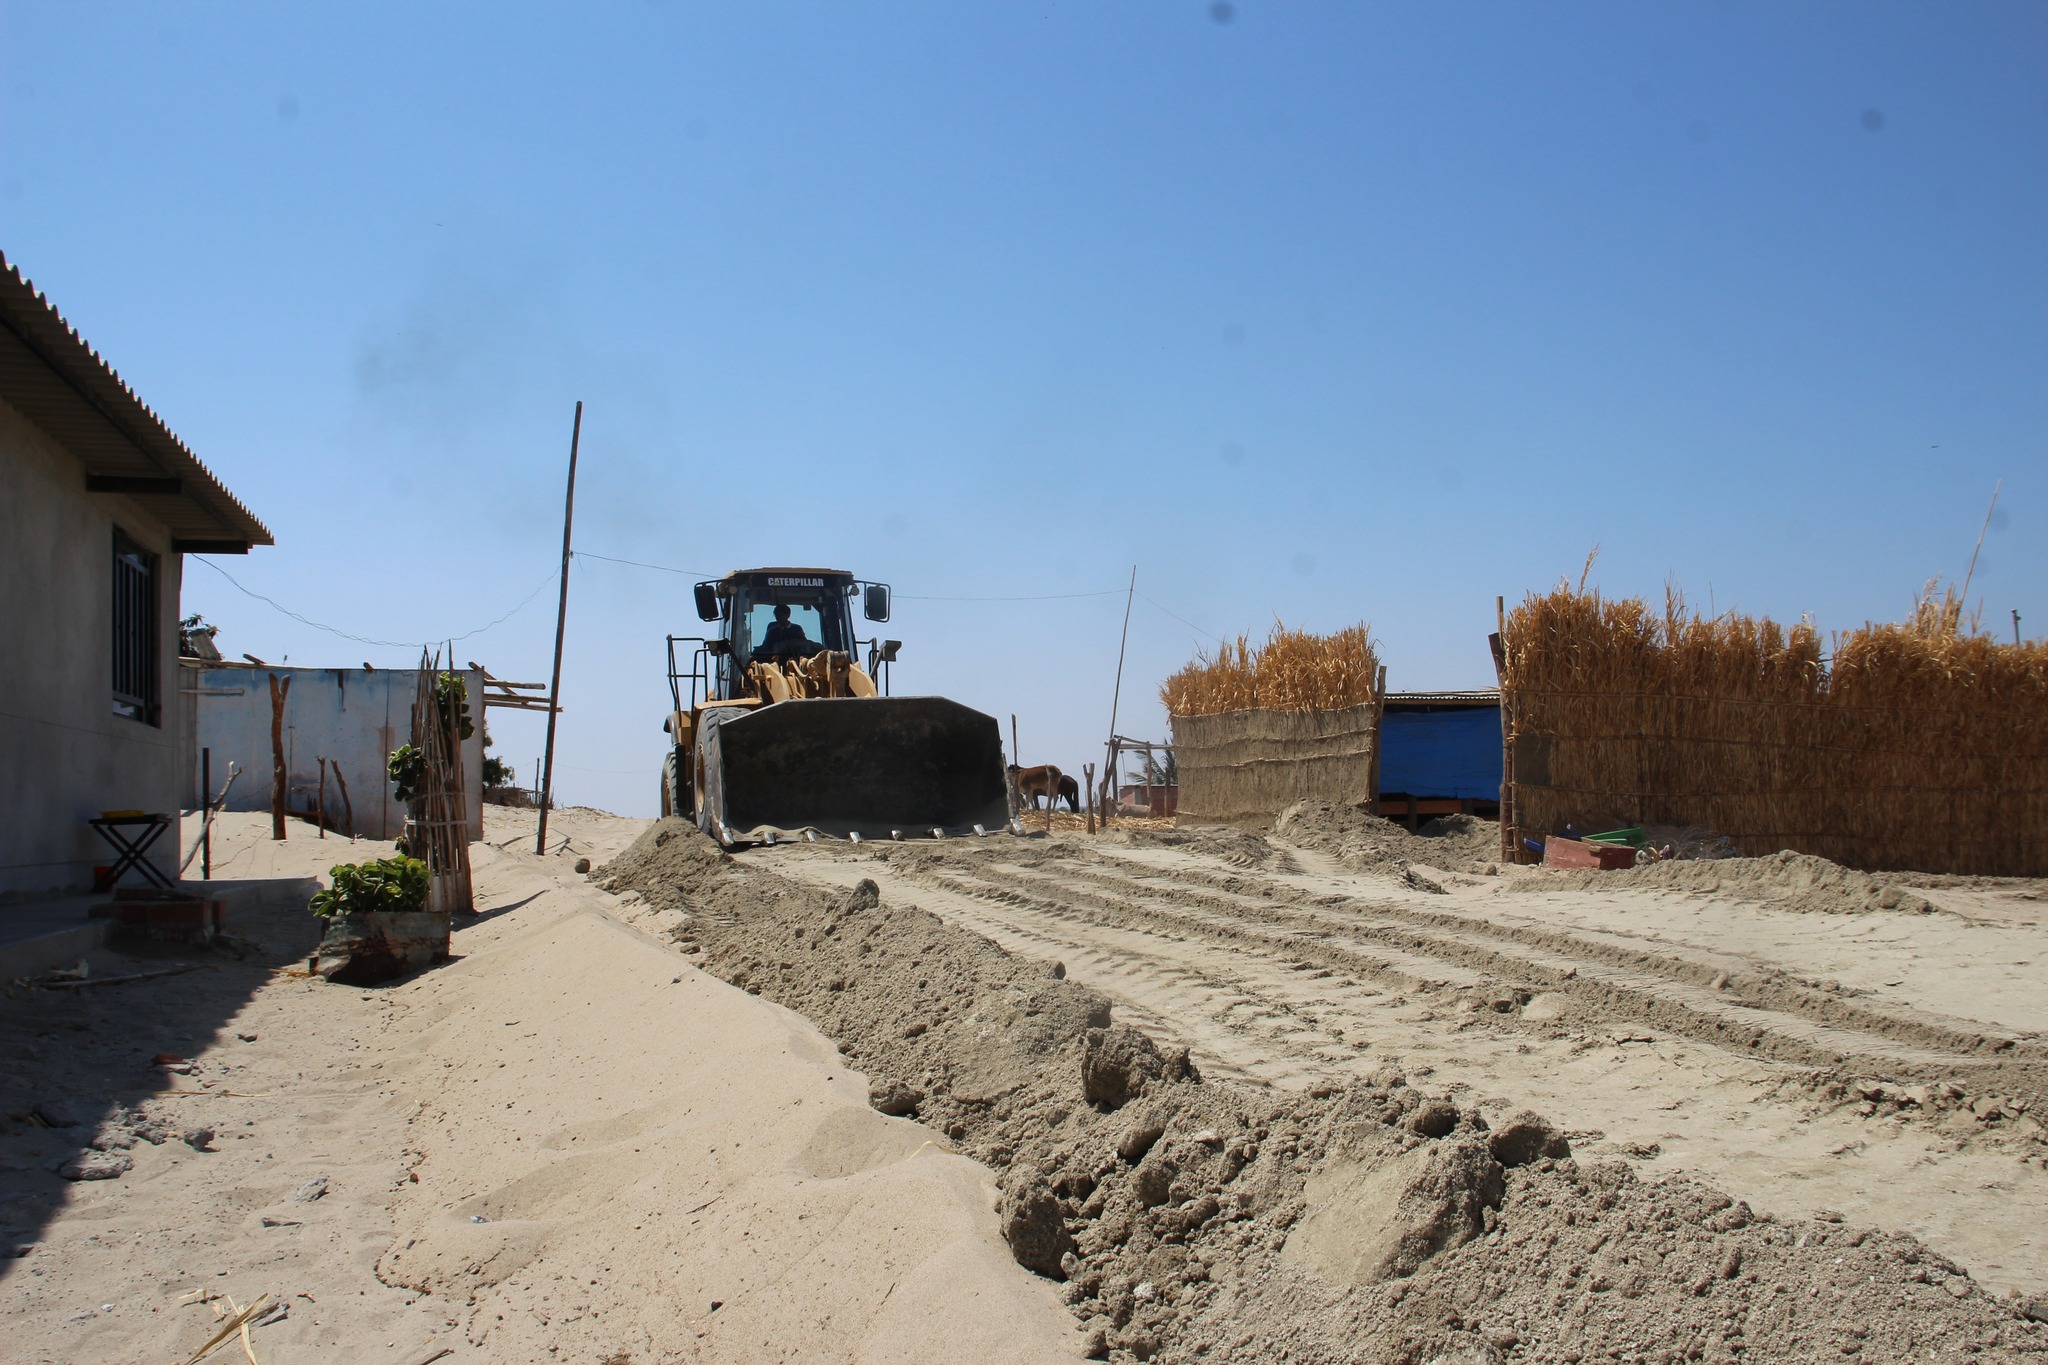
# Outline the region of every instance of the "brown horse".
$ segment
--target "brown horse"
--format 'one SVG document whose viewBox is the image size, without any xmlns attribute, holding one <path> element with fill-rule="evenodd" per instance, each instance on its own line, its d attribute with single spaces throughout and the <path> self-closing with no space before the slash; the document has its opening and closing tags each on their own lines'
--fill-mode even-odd
<svg viewBox="0 0 2048 1365">
<path fill-rule="evenodd" d="M 1072 809 L 1078 814 L 1078 785 L 1055 765 L 1041 765 L 1026 769 L 1010 763 L 1007 770 L 1016 785 L 1020 802 L 1027 804 L 1030 809 L 1038 810 L 1040 797 L 1055 806 L 1060 798 L 1068 799 Z"/>
</svg>

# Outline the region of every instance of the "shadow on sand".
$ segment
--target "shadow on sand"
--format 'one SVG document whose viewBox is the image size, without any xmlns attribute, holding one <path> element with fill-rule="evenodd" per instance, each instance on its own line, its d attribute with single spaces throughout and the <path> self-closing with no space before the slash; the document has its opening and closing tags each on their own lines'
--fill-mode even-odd
<svg viewBox="0 0 2048 1365">
<path fill-rule="evenodd" d="M 232 947 L 114 946 L 89 955 L 90 981 L 194 964 L 194 970 L 133 982 L 112 982 L 66 990 L 17 988 L 0 1003 L 0 1259 L 0 1282 L 35 1271 L 34 1245 L 58 1211 L 91 1187 L 56 1175 L 56 1168 L 90 1147 L 95 1137 L 142 1109 L 174 1132 L 215 1122 L 207 1098 L 162 1098 L 168 1090 L 198 1090 L 198 1078 L 169 1073 L 152 1062 L 161 1052 L 193 1057 L 220 1043 L 235 1044 L 234 1018 L 273 974 L 304 963 L 320 936 L 320 924 L 305 908 L 319 884 L 309 877 L 186 884 L 224 899 Z"/>
</svg>

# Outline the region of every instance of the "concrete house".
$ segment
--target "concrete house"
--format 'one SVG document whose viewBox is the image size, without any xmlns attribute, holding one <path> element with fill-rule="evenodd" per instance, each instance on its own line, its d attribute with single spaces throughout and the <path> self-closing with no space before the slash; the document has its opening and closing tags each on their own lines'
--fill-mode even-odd
<svg viewBox="0 0 2048 1365">
<path fill-rule="evenodd" d="M 85 822 L 106 810 L 169 813 L 173 827 L 152 846 L 150 861 L 174 878 L 181 851 L 176 820 L 191 768 L 178 721 L 178 630 L 183 554 L 241 554 L 273 537 L 0 253 L 0 643 L 0 896 L 89 890 L 94 866 L 113 862 L 111 850 Z"/>
</svg>

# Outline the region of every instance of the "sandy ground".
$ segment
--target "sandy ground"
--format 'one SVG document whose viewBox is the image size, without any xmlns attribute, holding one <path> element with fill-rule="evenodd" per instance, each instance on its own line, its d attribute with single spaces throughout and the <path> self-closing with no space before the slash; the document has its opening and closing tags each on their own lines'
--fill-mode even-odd
<svg viewBox="0 0 2048 1365">
<path fill-rule="evenodd" d="M 1912 1233 L 1998 1290 L 2048 1290 L 2048 1150 L 2034 1118 L 2048 1075 L 2048 937 L 2038 883 L 1924 889 L 1936 912 L 1810 913 L 1724 896 L 1625 889 L 1554 891 L 1555 874 L 1478 875 L 1415 864 L 1423 886 L 1347 867 L 1326 853 L 1231 834 L 1190 841 L 1096 839 L 1057 833 L 1047 840 L 964 842 L 864 854 L 792 845 L 746 855 L 791 875 L 841 887 L 872 876 L 888 897 L 926 909 L 1020 953 L 1063 961 L 1071 978 L 1107 994 L 1121 1019 L 1190 1045 L 1205 1075 L 1289 1089 L 1365 1077 L 1386 1064 L 1496 1111 L 1529 1105 L 1565 1125 L 1579 1154 L 1627 1159 L 1650 1178 L 1683 1172 L 1783 1217 L 1831 1216 Z"/>
<path fill-rule="evenodd" d="M 1000 1175 L 1000 1225 L 1019 1262 L 1058 1282 L 1099 1359 L 1190 1365 L 1217 1359 L 1321 1365 L 1621 1361 L 2028 1359 L 2048 1355 L 2048 1300 L 1972 1272 L 1879 1214 L 1867 1221 L 1838 1207 L 1754 1206 L 1641 1140 L 1582 1126 L 1586 1110 L 1696 1124 L 1668 1101 L 1702 1080 L 1661 1076 L 1705 1046 L 1758 1063 L 1745 1114 L 1730 1095 L 1712 1096 L 1738 1131 L 1728 1145 L 1786 1144 L 1783 1161 L 1756 1156 L 1755 1171 L 1775 1180 L 1812 1163 L 1783 1133 L 1836 1113 L 1938 1133 L 1959 1151 L 2041 1161 L 2032 1042 L 1876 1010 L 1834 981 L 1797 979 L 1762 962 L 1645 949 L 1626 932 L 1646 918 L 1624 910 L 1616 932 L 1558 930 L 1544 914 L 1513 923 L 1512 898 L 1639 893 L 1640 876 L 1582 884 L 1552 874 L 1487 872 L 1483 828 L 1420 839 L 1336 806 L 1306 818 L 1297 806 L 1271 839 L 1226 829 L 1145 831 L 1099 840 L 998 837 L 722 852 L 685 821 L 661 822 L 594 875 L 626 917 L 726 980 L 804 1013 L 878 1081 L 872 1101 L 919 1117 Z M 1920 901 L 1841 869 L 1775 860 L 1728 860 L 1696 880 L 1731 901 L 1847 922 L 1854 906 L 1921 915 Z M 1944 1194 L 1909 1171 L 1904 1194 L 1925 1204 Z M 1984 1250 L 1997 1240 L 1949 1226 L 1941 1234 Z M 1604 1045 L 1632 1069 L 1618 1079 L 1593 1052 Z M 1905 1083 L 1893 1073 L 1968 1079 Z M 1524 1108 L 1539 1088 L 1559 1104 Z"/>
<path fill-rule="evenodd" d="M 96 976 L 196 962 L 185 974 L 73 992 L 18 992 L 0 1005 L 0 1247 L 11 1360 L 182 1361 L 212 1334 L 219 1310 L 267 1295 L 287 1313 L 251 1332 L 259 1361 L 655 1361 L 1073 1359 L 1084 1347 L 1059 1285 L 1021 1270 L 1000 1238 L 992 1173 L 949 1149 L 977 1142 L 876 1113 L 839 1036 L 695 968 L 637 894 L 611 895 L 572 870 L 624 850 L 647 824 L 578 810 L 555 813 L 548 856 L 533 855 L 533 813 L 493 809 L 475 860 L 481 917 L 458 928 L 455 961 L 386 988 L 361 990 L 308 979 L 307 875 L 389 849 L 310 835 L 273 844 L 263 817 L 231 817 L 218 839 L 220 875 L 286 893 L 238 913 L 245 954 L 97 954 Z M 1312 1096 L 1397 1070 L 1473 1114 L 1535 1109 L 1557 1121 L 1582 1161 L 1621 1161 L 1650 1182 L 1691 1175 L 1782 1219 L 1912 1233 L 1997 1295 L 2048 1291 L 2048 1147 L 2034 1115 L 2048 1099 L 2042 885 L 1925 879 L 1894 908 L 1667 887 L 1528 872 L 1488 875 L 1467 846 L 1401 843 L 1402 858 L 1352 856 L 1343 841 L 1141 829 L 877 847 L 792 845 L 743 853 L 741 865 L 843 893 L 872 878 L 887 905 L 920 908 L 1063 974 L 1166 1044 L 1186 1044 L 1203 1075 L 1281 1096 Z M 95 1141 L 131 1168 L 115 1179 L 69 1182 L 52 1171 Z M 1332 1298 L 1317 1313 L 1391 1312 L 1392 1299 Z M 1906 1287 L 1941 1299 L 1964 1283 L 1935 1276 Z M 158 1052 L 194 1059 L 190 1073 L 152 1066 Z M 1286 1334 L 1274 1330 L 1251 1355 L 1277 1358 Z M 1259 1310 L 1282 1322 L 1300 1298 Z"/>
<path fill-rule="evenodd" d="M 212 1334 L 218 1310 L 266 1295 L 288 1314 L 251 1332 L 260 1362 L 582 1361 L 607 1365 L 757 1360 L 1034 1361 L 1075 1358 L 1076 1326 L 1051 1285 L 1016 1266 L 996 1232 L 989 1175 L 912 1122 L 878 1115 L 833 1045 L 797 1016 L 709 977 L 606 913 L 609 899 L 570 870 L 576 855 L 602 859 L 632 840 L 643 824 L 571 810 L 552 817 L 550 856 L 532 854 L 532 813 L 494 810 L 475 859 L 480 917 L 457 928 L 455 961 L 383 989 L 335 987 L 304 975 L 315 926 L 300 908 L 247 909 L 231 927 L 253 942 L 248 954 L 95 955 L 97 976 L 200 961 L 189 974 L 73 992 L 20 992 L 0 1004 L 0 1223 L 17 1258 L 0 1261 L 9 1360 L 182 1362 Z M 295 877 L 390 851 L 387 845 L 316 839 L 303 826 L 272 844 L 263 817 L 228 817 L 216 840 L 223 877 Z M 97 1137 L 133 1166 L 119 1178 L 71 1182 L 51 1171 Z M 189 1075 L 152 1066 L 161 1051 L 193 1059 Z M 214 1130 L 196 1147 L 177 1135 L 196 1126 Z"/>
</svg>

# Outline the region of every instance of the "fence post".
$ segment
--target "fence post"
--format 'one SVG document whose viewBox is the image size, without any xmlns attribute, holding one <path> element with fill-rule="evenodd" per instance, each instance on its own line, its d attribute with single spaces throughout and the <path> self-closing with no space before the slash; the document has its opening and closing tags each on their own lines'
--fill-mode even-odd
<svg viewBox="0 0 2048 1365">
<path fill-rule="evenodd" d="M 1503 864 L 1520 863 L 1521 851 L 1515 824 L 1514 779 L 1514 733 L 1512 700 L 1507 671 L 1507 638 L 1505 632 L 1504 596 L 1496 595 L 1497 630 L 1492 643 L 1500 701 L 1503 753 L 1499 808 L 1500 836 L 1500 856 Z"/>
</svg>

